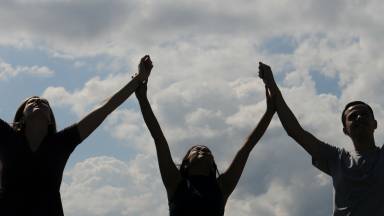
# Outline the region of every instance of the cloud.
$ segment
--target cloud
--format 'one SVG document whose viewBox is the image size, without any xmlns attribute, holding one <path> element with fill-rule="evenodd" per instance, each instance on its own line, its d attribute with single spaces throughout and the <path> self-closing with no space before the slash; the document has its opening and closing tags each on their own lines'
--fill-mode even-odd
<svg viewBox="0 0 384 216">
<path fill-rule="evenodd" d="M 341 132 L 340 113 L 348 87 L 356 82 L 369 83 L 369 79 L 363 79 L 350 74 L 358 74 L 358 68 L 362 66 L 361 62 L 354 66 L 347 64 L 364 53 L 356 54 L 361 42 L 343 36 L 311 35 L 305 38 L 299 38 L 295 49 L 290 53 L 267 53 L 253 43 L 240 37 L 232 40 L 220 38 L 211 45 L 208 39 L 184 41 L 153 48 L 153 55 L 154 68 L 149 81 L 148 97 L 168 140 L 174 160 L 178 164 L 188 148 L 194 144 L 205 144 L 212 149 L 221 172 L 226 169 L 236 153 L 259 120 L 265 109 L 265 95 L 263 82 L 256 77 L 258 58 L 271 64 L 286 100 L 304 127 L 320 139 L 335 145 L 350 148 L 349 141 Z M 330 178 L 322 174 L 312 166 L 308 154 L 289 138 L 283 130 L 279 121 L 275 118 L 265 135 L 252 152 L 245 170 L 236 190 L 230 199 L 226 210 L 228 215 L 252 215 L 256 213 L 263 215 L 326 215 L 332 212 L 332 188 Z M 123 80 L 129 80 L 129 74 L 113 74 L 104 78 L 94 77 L 73 92 L 62 87 L 48 88 L 44 94 L 55 105 L 68 107 L 77 114 L 83 113 L 103 97 L 111 94 L 124 84 Z M 130 108 L 118 110 L 108 118 L 105 129 L 114 137 L 125 142 L 136 149 L 137 153 L 155 155 L 154 145 L 136 105 L 131 104 Z M 137 215 L 146 215 L 146 202 L 155 202 L 151 199 L 161 199 L 152 205 L 166 210 L 166 197 L 158 198 L 151 192 L 146 193 L 146 198 L 136 200 L 137 208 L 123 207 L 120 201 L 110 202 L 115 215 L 124 215 L 130 208 Z M 327 77 L 340 77 L 341 97 L 331 94 L 319 94 L 316 89 L 316 82 L 311 75 L 313 70 Z M 122 185 L 118 190 L 107 189 L 105 197 L 135 197 L 129 191 L 121 192 Z M 87 212 L 88 207 L 68 205 L 67 210 L 84 214 L 109 214 L 106 212 Z M 355 85 L 348 94 L 353 94 L 359 85 Z M 158 171 L 148 172 L 159 178 Z M 99 178 L 96 173 L 88 179 Z M 93 185 L 96 190 L 105 186 Z M 132 54 L 128 59 L 139 59 Z M 226 46 L 215 46 L 221 42 Z M 104 185 L 115 185 L 109 182 Z M 76 199 L 71 197 L 66 200 Z"/>
<path fill-rule="evenodd" d="M 129 215 L 167 215 L 167 204 L 165 194 L 162 188 L 162 184 L 158 177 L 157 168 L 157 164 L 152 156 L 137 155 L 132 161 L 122 161 L 115 158 L 102 156 L 98 157 L 89 158 L 76 164 L 73 168 L 65 172 L 64 179 L 61 189 L 64 209 L 66 214 L 76 216 L 99 215 L 106 216 Z"/>
<path fill-rule="evenodd" d="M 71 51 L 75 56 L 77 47 L 78 51 L 82 50 L 86 51 L 90 44 L 93 44 L 92 48 L 95 49 L 101 40 L 103 43 L 111 43 L 110 37 L 114 35 L 114 28 L 121 28 L 123 21 L 129 18 L 130 10 L 135 8 L 130 5 L 131 1 L 122 1 L 118 0 L 105 2 L 106 1 L 80 1 L 65 0 L 49 1 L 33 0 L 31 1 L 3 1 L 0 10 L 2 17 L 0 24 L 4 27 L 3 31 L 8 32 L 0 38 L 1 44 L 11 44 L 17 46 L 39 46 L 59 51 L 63 50 Z"/>
<path fill-rule="evenodd" d="M 76 115 L 80 116 L 84 116 L 88 112 L 97 106 L 102 105 L 102 103 L 116 92 L 131 80 L 130 74 L 126 73 L 127 74 L 119 74 L 114 76 L 110 76 L 104 80 L 97 76 L 92 78 L 85 83 L 83 88 L 79 90 L 75 90 L 72 92 L 68 91 L 64 88 L 59 86 L 57 87 L 49 87 L 43 92 L 42 96 L 50 101 L 53 106 L 60 106 L 69 107 Z"/>
<path fill-rule="evenodd" d="M 0 80 L 3 80 L 20 75 L 27 75 L 45 77 L 49 76 L 53 76 L 55 72 L 49 68 L 45 66 L 36 66 L 38 65 L 30 66 L 13 66 L 10 64 L 0 59 Z"/>
<path fill-rule="evenodd" d="M 322 140 L 334 145 L 351 148 L 349 139 L 341 133 L 340 111 L 349 95 L 359 95 L 361 89 L 368 89 L 371 83 L 376 83 L 372 77 L 359 75 L 359 70 L 365 64 L 352 60 L 362 57 L 371 63 L 375 60 L 367 58 L 364 52 L 356 54 L 360 48 L 360 42 L 349 38 L 312 35 L 299 40 L 296 48 L 290 53 L 279 53 L 267 54 L 247 40 L 239 39 L 232 41 L 223 39 L 225 46 L 209 46 L 209 40 L 178 42 L 168 46 L 154 48 L 153 54 L 154 68 L 149 81 L 148 97 L 168 140 L 174 161 L 178 164 L 188 148 L 194 144 L 205 144 L 212 149 L 221 172 L 225 171 L 235 154 L 259 120 L 265 109 L 265 99 L 264 85 L 257 77 L 257 58 L 271 64 L 285 98 L 302 125 L 306 129 Z M 313 167 L 308 154 L 289 138 L 281 126 L 276 116 L 265 135 L 253 150 L 238 186 L 228 202 L 226 210 L 227 215 L 327 215 L 332 213 L 332 190 L 331 179 Z M 103 174 L 96 172 L 77 182 L 88 182 L 84 190 L 73 185 L 70 195 L 66 195 L 66 212 L 73 214 L 92 215 L 148 215 L 148 202 L 152 207 L 151 214 L 166 215 L 167 203 L 163 187 L 160 182 L 155 192 L 146 190 L 145 186 L 152 183 L 142 180 L 136 191 L 125 185 L 118 185 L 112 180 L 108 180 Z M 143 121 L 135 101 L 128 108 L 118 110 L 108 118 L 104 129 L 117 139 L 136 149 L 136 154 L 151 155 L 153 170 L 142 170 L 138 173 L 146 173 L 160 181 L 156 163 L 154 143 Z M 44 95 L 57 106 L 66 106 L 79 115 L 95 105 L 103 98 L 111 95 L 130 78 L 128 74 L 112 74 L 104 78 L 92 77 L 84 85 L 73 91 L 61 87 L 47 88 Z M 318 73 L 328 77 L 340 77 L 339 87 L 341 91 L 340 97 L 332 93 L 318 94 L 316 87 L 316 82 L 310 74 Z M 382 120 L 382 103 L 378 100 L 375 104 L 379 111 L 377 117 Z M 113 163 L 104 170 L 124 169 L 118 163 Z M 123 175 L 134 180 L 135 176 L 119 172 L 109 176 Z M 97 205 L 102 199 L 96 197 L 106 197 L 112 201 Z M 378 98 L 379 91 L 372 91 L 370 98 Z M 372 71 L 380 67 L 378 63 L 372 65 Z M 91 200 L 84 197 L 92 191 Z M 377 81 L 383 76 L 375 73 Z M 372 85 L 372 89 L 379 89 L 379 85 Z M 128 59 L 136 59 L 132 54 Z M 78 200 L 88 200 L 84 204 Z"/>
<path fill-rule="evenodd" d="M 244 0 L 235 2 L 227 0 L 206 2 L 202 1 L 155 1 L 151 0 L 143 1 L 132 0 L 128 1 L 119 0 L 107 1 L 77 1 L 67 0 L 45 1 L 40 0 L 22 1 L 8 1 L 2 1 L 0 9 L 1 19 L 0 24 L 3 28 L 3 33 L 0 37 L 0 44 L 22 47 L 42 47 L 53 52 L 67 54 L 71 56 L 93 56 L 99 54 L 109 54 L 115 56 L 122 56 L 144 50 L 150 50 L 159 45 L 164 45 L 187 40 L 215 40 L 219 39 L 217 44 L 223 44 L 221 40 L 225 39 L 229 40 L 241 37 L 260 45 L 264 41 L 270 41 L 274 38 L 279 39 L 285 37 L 293 41 L 311 34 L 343 35 L 347 37 L 360 36 L 364 39 L 364 44 L 379 53 L 383 25 L 379 18 L 381 14 L 378 8 L 382 8 L 380 1 L 376 0 L 368 1 L 347 1 L 343 0 L 319 2 L 315 0 L 307 1 L 302 0 L 290 1 L 248 1 Z M 289 44 L 280 44 L 279 47 L 285 46 L 291 50 Z"/>
<path fill-rule="evenodd" d="M 262 1 L 153 1 L 84 1 L 58 0 L 54 1 L 37 0 L 33 1 L 2 1 L 0 9 L 0 25 L 4 26 L 0 44 L 22 48 L 28 47 L 41 48 L 56 57 L 71 59 L 76 67 L 92 66 L 87 57 L 99 55 L 114 59 L 114 68 L 133 71 L 141 54 L 150 53 L 153 59 L 154 68 L 149 81 L 148 97 L 167 138 L 176 164 L 192 144 L 206 144 L 212 149 L 221 172 L 223 172 L 265 111 L 265 100 L 264 85 L 257 77 L 258 61 L 263 61 L 271 65 L 284 97 L 304 128 L 322 140 L 334 145 L 351 148 L 350 141 L 342 132 L 340 113 L 345 103 L 351 100 L 364 100 L 373 106 L 379 125 L 376 137 L 381 141 L 384 137 L 380 122 L 384 122 L 383 102 L 381 91 L 384 75 L 382 38 L 384 26 L 381 16 L 383 5 L 380 0 L 362 1 L 331 0 Z M 127 106 L 114 112 L 107 120 L 103 128 L 115 138 L 134 148 L 134 158 L 126 162 L 110 157 L 88 158 L 66 172 L 62 190 L 66 213 L 73 215 L 167 215 L 167 204 L 156 161 L 153 141 L 143 121 L 133 95 Z M 225 215 L 297 216 L 310 215 L 330 215 L 332 210 L 332 190 L 331 179 L 312 166 L 309 155 L 287 136 L 276 116 L 266 133 L 253 150 L 238 186 L 228 202 Z M 82 116 L 129 82 L 131 74 L 119 72 L 105 76 L 92 74 L 83 85 L 70 90 L 65 83 L 49 87 L 44 91 L 43 96 L 49 99 L 52 105 L 67 108 L 77 115 Z M 30 67 L 14 66 L 4 62 L 0 64 L 0 79 L 37 71 L 47 74 L 49 70 L 38 66 Z M 332 83 L 339 92 L 318 92 L 319 81 L 314 73 L 336 81 Z M 95 71 L 110 67 L 100 64 L 94 66 Z"/>
<path fill-rule="evenodd" d="M 168 66 L 173 69 L 160 74 L 160 68 L 164 68 L 163 63 L 154 61 L 155 67 L 150 81 L 149 98 L 170 145 L 175 162 L 178 163 L 188 148 L 194 144 L 206 144 L 212 149 L 221 171 L 225 170 L 232 159 L 258 121 L 265 110 L 264 87 L 261 81 L 254 77 L 248 77 L 255 68 L 248 68 L 236 74 L 229 74 L 228 70 L 222 71 L 209 67 L 224 67 L 220 65 L 212 65 L 202 57 L 189 58 L 187 62 L 178 62 L 168 61 Z M 262 215 L 307 215 L 311 212 L 315 215 L 323 215 L 331 212 L 331 187 L 329 178 L 319 174 L 311 165 L 307 154 L 287 136 L 277 119 L 270 125 L 267 133 L 253 151 L 238 187 L 228 202 L 227 215 L 252 215 L 256 212 Z M 306 71 L 298 73 L 298 81 L 284 80 L 282 87 L 284 95 L 304 127 L 326 141 L 343 147 L 345 143 L 340 141 L 340 125 L 338 111 L 340 103 L 337 97 L 331 94 L 317 95 L 314 82 Z M 154 155 L 155 151 L 153 141 L 146 128 L 137 109 L 123 109 L 111 115 L 106 128 L 113 136 L 127 141 L 128 145 L 133 145 L 138 151 Z M 203 69 L 194 72 L 190 69 L 182 70 L 183 65 L 194 65 L 190 62 L 198 62 L 198 67 Z M 210 51 L 225 58 L 224 48 Z M 236 57 L 231 61 L 225 61 L 225 65 L 236 65 Z M 319 194 L 316 199 L 309 199 L 307 194 Z M 314 207 L 321 209 L 317 212 L 313 212 Z M 162 79 L 167 76 L 172 82 Z M 314 184 L 305 186 L 309 181 Z M 212 74 L 203 72 L 212 70 Z M 282 74 L 287 78 L 290 74 Z M 192 47 L 188 52 L 194 52 Z M 161 58 L 168 57 L 164 54 Z"/>
</svg>

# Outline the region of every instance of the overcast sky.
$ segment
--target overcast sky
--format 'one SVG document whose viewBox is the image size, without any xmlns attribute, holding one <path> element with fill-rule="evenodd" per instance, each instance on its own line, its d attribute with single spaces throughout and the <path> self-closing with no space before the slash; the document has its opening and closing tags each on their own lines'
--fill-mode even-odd
<svg viewBox="0 0 384 216">
<path fill-rule="evenodd" d="M 24 98 L 34 95 L 46 97 L 52 105 L 60 130 L 78 121 L 88 112 L 130 81 L 141 56 L 150 53 L 154 66 L 149 82 L 148 97 L 168 140 L 174 160 L 177 164 L 192 144 L 203 144 L 212 149 L 220 171 L 224 171 L 266 109 L 263 83 L 257 76 L 259 60 L 270 64 L 286 101 L 298 118 L 302 126 L 320 139 L 333 145 L 351 149 L 351 142 L 342 132 L 340 113 L 345 104 L 352 100 L 362 100 L 372 105 L 379 124 L 376 134 L 376 142 L 380 147 L 383 141 L 384 99 L 381 95 L 384 76 L 383 49 L 384 22 L 382 15 L 384 4 L 379 0 L 199 0 L 108 0 L 2 0 L 0 4 L 0 101 L 0 118 L 11 123 L 16 109 Z M 67 165 L 61 190 L 65 214 L 71 216 L 168 215 L 166 193 L 161 181 L 153 142 L 142 119 L 135 96 L 133 95 L 117 110 L 86 140 L 74 151 Z M 310 156 L 286 135 L 276 115 L 266 132 L 251 154 L 239 184 L 227 203 L 226 216 L 317 216 L 332 215 L 332 180 L 312 166 Z"/>
</svg>

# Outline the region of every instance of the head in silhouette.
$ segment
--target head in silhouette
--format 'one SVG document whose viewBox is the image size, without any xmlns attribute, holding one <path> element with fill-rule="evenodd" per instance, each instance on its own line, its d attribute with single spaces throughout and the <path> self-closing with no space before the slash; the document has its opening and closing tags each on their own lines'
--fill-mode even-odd
<svg viewBox="0 0 384 216">
<path fill-rule="evenodd" d="M 342 117 L 343 129 L 344 133 L 353 139 L 369 138 L 373 138 L 374 131 L 377 127 L 377 122 L 375 119 L 372 108 L 367 104 L 361 101 L 354 101 L 347 104 L 344 109 L 342 113 Z"/>
<path fill-rule="evenodd" d="M 25 135 L 25 131 L 26 125 L 33 127 L 48 127 L 48 131 L 47 135 L 53 134 L 57 132 L 55 119 L 51 108 L 47 100 L 37 96 L 33 96 L 28 98 L 24 101 L 22 103 L 17 110 L 15 116 L 14 115 L 13 127 L 16 131 L 24 135 Z"/>
<path fill-rule="evenodd" d="M 210 150 L 206 146 L 200 145 L 195 145 L 190 148 L 187 152 L 182 161 L 182 163 L 180 167 L 180 172 L 183 177 L 193 176 L 194 175 L 198 175 L 216 177 L 216 173 L 218 173 L 218 170 L 212 154 Z"/>
</svg>

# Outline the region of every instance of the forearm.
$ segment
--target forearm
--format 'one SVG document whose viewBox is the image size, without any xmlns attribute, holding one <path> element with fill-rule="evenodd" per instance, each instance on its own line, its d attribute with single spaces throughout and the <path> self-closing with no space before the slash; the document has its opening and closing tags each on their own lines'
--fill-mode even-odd
<svg viewBox="0 0 384 216">
<path fill-rule="evenodd" d="M 173 162 L 170 151 L 167 141 L 157 120 L 153 112 L 149 102 L 146 96 L 139 96 L 138 99 L 141 111 L 145 122 L 154 140 L 159 161 L 159 165 L 161 169 L 167 166 Z"/>
<path fill-rule="evenodd" d="M 254 146 L 255 146 L 266 130 L 274 114 L 274 111 L 267 110 L 262 118 L 245 143 L 241 148 L 236 154 L 231 164 L 223 175 L 222 178 L 223 189 L 227 197 L 230 195 L 236 186 L 241 176 L 250 153 Z"/>
<path fill-rule="evenodd" d="M 267 110 L 264 114 L 256 127 L 249 136 L 247 140 L 242 149 L 242 151 L 248 152 L 249 153 L 257 143 L 263 135 L 268 127 L 275 112 L 274 110 Z"/>
<path fill-rule="evenodd" d="M 303 129 L 295 116 L 291 110 L 286 103 L 276 83 L 274 82 L 269 86 L 268 86 L 271 90 L 275 98 L 275 104 L 277 113 L 282 124 L 288 135 L 294 138 L 298 135 L 297 134 L 302 132 L 304 130 Z"/>
<path fill-rule="evenodd" d="M 257 143 L 265 132 L 270 123 L 271 120 L 274 114 L 274 111 L 266 111 L 265 113 L 256 127 L 252 132 L 245 143 L 237 153 L 229 169 L 234 171 L 233 174 L 236 175 L 240 175 L 245 165 L 249 155 L 252 150 Z"/>
<path fill-rule="evenodd" d="M 139 96 L 138 99 L 141 111 L 145 122 L 154 140 L 155 144 L 158 161 L 159 166 L 162 179 L 165 186 L 168 194 L 172 194 L 176 187 L 180 179 L 180 175 L 178 170 L 172 159 L 171 153 L 167 141 L 155 116 L 153 112 L 149 102 L 146 96 Z"/>
<path fill-rule="evenodd" d="M 150 104 L 146 96 L 140 96 L 142 97 L 138 97 L 138 99 L 141 111 L 145 122 L 152 136 L 155 141 L 159 141 L 165 139 L 164 135 L 155 115 L 154 114 Z"/>
<path fill-rule="evenodd" d="M 113 111 L 125 101 L 128 97 L 134 93 L 137 88 L 141 83 L 144 79 L 144 74 L 140 74 L 135 77 L 127 84 L 117 92 L 111 97 L 101 106 L 102 110 L 102 112 L 106 114 L 107 115 Z"/>
<path fill-rule="evenodd" d="M 88 114 L 83 119 L 79 121 L 78 126 L 81 139 L 85 139 L 87 137 L 104 121 L 106 117 L 127 99 L 135 90 L 142 81 L 143 77 L 142 76 L 138 76 L 133 79 L 125 86 L 116 93 L 103 104 Z"/>
<path fill-rule="evenodd" d="M 286 103 L 273 77 L 271 68 L 267 65 L 260 63 L 259 70 L 259 75 L 263 80 L 267 87 L 270 97 L 274 98 L 274 103 L 277 113 L 284 128 L 289 136 L 291 137 L 300 145 L 310 154 L 314 156 L 318 155 L 320 143 L 323 143 L 310 133 L 304 130 L 299 123 L 295 116 Z"/>
</svg>

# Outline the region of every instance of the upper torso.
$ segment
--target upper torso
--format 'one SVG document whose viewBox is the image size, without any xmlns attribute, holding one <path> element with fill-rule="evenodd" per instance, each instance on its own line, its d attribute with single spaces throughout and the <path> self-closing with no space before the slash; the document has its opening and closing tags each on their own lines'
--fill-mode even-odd
<svg viewBox="0 0 384 216">
<path fill-rule="evenodd" d="M 378 148 L 372 151 L 362 155 L 346 151 L 346 150 L 334 147 L 324 144 L 320 158 L 313 159 L 314 165 L 332 177 L 335 195 L 334 202 L 334 216 L 354 215 L 358 216 L 363 215 L 368 215 L 372 216 L 379 215 L 384 215 L 384 152 L 383 148 Z"/>
<path fill-rule="evenodd" d="M 214 178 L 202 176 L 195 176 L 187 179 L 183 178 L 179 184 L 173 196 L 169 201 L 169 208 L 171 216 L 187 216 L 191 215 L 208 216 L 220 216 L 224 215 L 225 202 L 220 188 L 217 183 L 217 180 Z"/>
<path fill-rule="evenodd" d="M 2 209 L 9 214 L 15 214 L 15 211 L 22 215 L 24 210 L 31 215 L 31 213 L 43 215 L 63 215 L 61 203 L 60 192 L 59 193 L 64 167 L 69 156 L 80 140 L 76 126 L 74 125 L 44 139 L 36 151 L 32 151 L 27 141 L 22 136 L 17 133 L 6 123 L 2 121 L 0 123 L 0 133 L 2 141 L 0 145 L 0 158 L 3 164 L 2 175 L 3 201 L 6 206 Z"/>
</svg>

